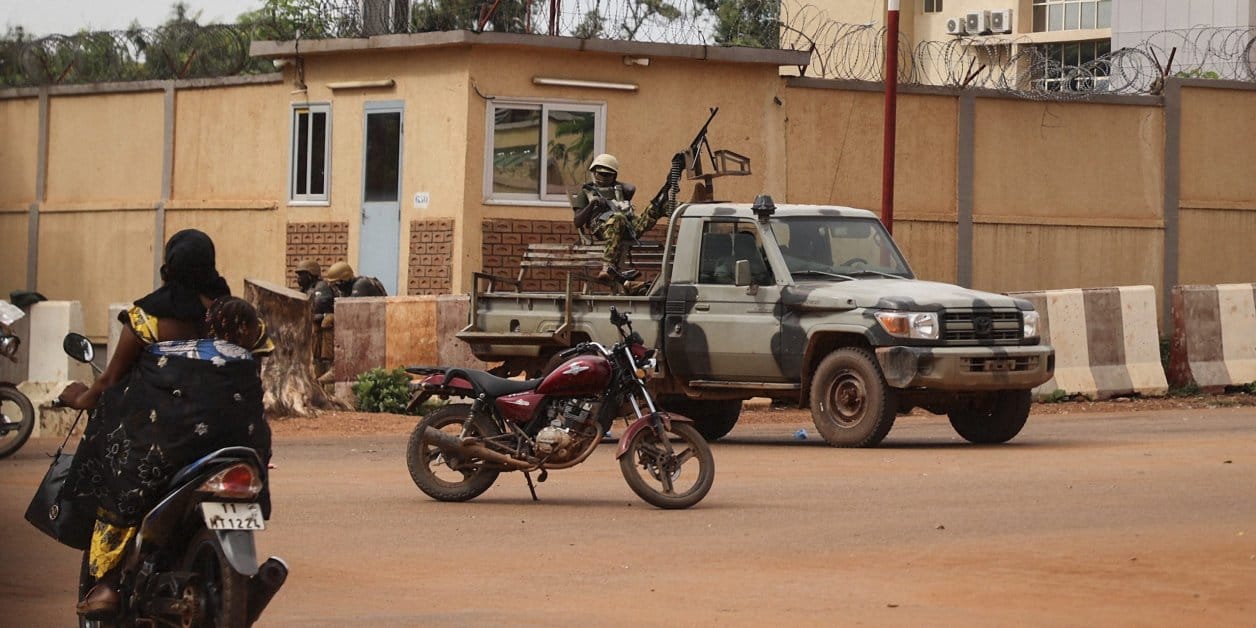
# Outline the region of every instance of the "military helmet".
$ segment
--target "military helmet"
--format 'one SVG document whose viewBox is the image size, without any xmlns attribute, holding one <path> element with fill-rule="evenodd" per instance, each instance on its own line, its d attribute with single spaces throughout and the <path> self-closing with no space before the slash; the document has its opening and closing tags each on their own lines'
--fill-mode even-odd
<svg viewBox="0 0 1256 628">
<path fill-rule="evenodd" d="M 588 171 L 603 170 L 608 170 L 617 175 L 619 168 L 618 159 L 613 155 L 604 153 L 595 157 Z"/>
<path fill-rule="evenodd" d="M 341 261 L 334 264 L 329 268 L 323 278 L 329 281 L 343 281 L 353 279 L 355 275 L 351 266 L 346 262 Z"/>
<path fill-rule="evenodd" d="M 321 267 L 317 261 L 308 259 L 299 263 L 296 268 L 296 272 L 305 272 L 315 277 L 319 277 L 321 273 Z"/>
</svg>

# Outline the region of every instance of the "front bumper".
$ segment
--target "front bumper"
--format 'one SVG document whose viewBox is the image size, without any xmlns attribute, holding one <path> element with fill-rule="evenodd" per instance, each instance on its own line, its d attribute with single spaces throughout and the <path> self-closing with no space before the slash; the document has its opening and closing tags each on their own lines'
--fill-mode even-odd
<svg viewBox="0 0 1256 628">
<path fill-rule="evenodd" d="M 924 388 L 947 391 L 969 391 L 1031 389 L 1051 379 L 1054 368 L 1054 349 L 1047 345 L 1028 346 L 936 347 L 906 347 L 900 346 L 876 348 L 876 355 L 888 385 L 897 388 Z"/>
</svg>

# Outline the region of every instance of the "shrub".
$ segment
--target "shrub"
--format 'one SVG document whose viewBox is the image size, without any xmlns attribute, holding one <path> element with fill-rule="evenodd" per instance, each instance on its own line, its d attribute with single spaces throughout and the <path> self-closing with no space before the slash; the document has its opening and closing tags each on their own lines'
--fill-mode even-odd
<svg viewBox="0 0 1256 628">
<path fill-rule="evenodd" d="M 1069 401 L 1072 399 L 1072 395 L 1063 389 L 1056 389 L 1048 395 L 1041 399 L 1041 403 L 1060 403 Z"/>
<path fill-rule="evenodd" d="M 358 410 L 369 412 L 403 413 L 410 398 L 410 377 L 402 367 L 391 370 L 375 368 L 359 375 L 352 389 L 357 401 L 356 406 Z"/>
</svg>

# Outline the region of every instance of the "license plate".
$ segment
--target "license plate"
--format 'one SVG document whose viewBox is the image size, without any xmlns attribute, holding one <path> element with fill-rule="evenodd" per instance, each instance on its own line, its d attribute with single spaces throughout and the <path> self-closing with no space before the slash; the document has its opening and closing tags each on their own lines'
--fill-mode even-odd
<svg viewBox="0 0 1256 628">
<path fill-rule="evenodd" d="M 987 371 L 996 372 L 1008 371 L 1013 370 L 1015 364 L 1014 360 L 1008 359 L 992 359 L 985 362 L 985 367 Z"/>
<path fill-rule="evenodd" d="M 202 502 L 201 507 L 206 525 L 210 530 L 261 530 L 266 528 L 260 505 L 255 503 L 232 503 Z"/>
</svg>

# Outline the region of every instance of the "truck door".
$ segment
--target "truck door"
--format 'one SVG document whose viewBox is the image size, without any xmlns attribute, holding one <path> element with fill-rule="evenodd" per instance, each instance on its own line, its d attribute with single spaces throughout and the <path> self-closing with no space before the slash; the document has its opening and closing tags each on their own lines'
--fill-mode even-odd
<svg viewBox="0 0 1256 628">
<path fill-rule="evenodd" d="M 668 365 L 678 375 L 692 380 L 731 381 L 784 381 L 779 361 L 775 359 L 773 347 L 780 334 L 779 305 L 781 292 L 771 268 L 763 255 L 758 227 L 752 222 L 712 221 L 703 226 L 696 277 L 691 277 L 692 284 L 676 285 L 670 294 L 665 325 Z M 734 286 L 734 269 L 736 260 L 749 260 L 753 281 L 751 286 Z"/>
</svg>

